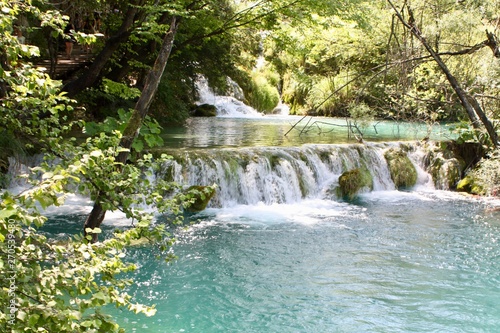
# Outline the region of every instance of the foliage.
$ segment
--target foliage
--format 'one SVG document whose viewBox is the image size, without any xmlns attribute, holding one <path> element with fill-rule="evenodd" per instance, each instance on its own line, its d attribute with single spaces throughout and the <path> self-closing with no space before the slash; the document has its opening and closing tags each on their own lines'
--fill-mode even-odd
<svg viewBox="0 0 500 333">
<path fill-rule="evenodd" d="M 137 159 L 134 164 L 121 165 L 115 161 L 115 156 L 122 150 L 119 146 L 121 135 L 118 130 L 109 134 L 103 133 L 88 139 L 79 146 L 63 145 L 66 156 L 55 163 L 51 160 L 32 170 L 32 188 L 18 195 L 4 192 L 0 206 L 0 266 L 9 268 L 11 274 L 0 277 L 2 289 L 2 307 L 12 309 L 12 316 L 8 313 L 0 315 L 0 326 L 14 331 L 41 332 L 71 332 L 89 330 L 97 332 L 120 332 L 119 326 L 105 314 L 105 306 L 111 304 L 148 315 L 154 314 L 154 308 L 133 303 L 131 296 L 125 290 L 133 282 L 123 278 L 123 274 L 135 269 L 135 265 L 126 263 L 126 247 L 135 240 L 145 237 L 156 245 L 161 255 L 173 241 L 165 232 L 164 225 L 152 225 L 153 216 L 138 208 L 145 205 L 154 206 L 158 212 L 167 212 L 173 216 L 179 215 L 181 209 L 195 203 L 197 198 L 191 195 L 182 194 L 171 196 L 179 188 L 176 184 L 162 181 L 150 182 L 151 174 L 168 156 L 155 159 L 149 154 Z M 75 192 L 86 193 L 93 200 L 99 198 L 101 205 L 110 210 L 121 210 L 132 222 L 131 227 L 113 235 L 100 243 L 91 244 L 78 237 L 60 242 L 45 238 L 38 229 L 47 221 L 40 209 L 63 205 L 66 194 Z M 101 230 L 86 230 L 88 238 Z"/>
<path fill-rule="evenodd" d="M 191 186 L 186 190 L 186 195 L 194 199 L 194 202 L 187 207 L 187 211 L 193 212 L 197 212 L 202 211 L 206 208 L 209 202 L 215 194 L 216 192 L 215 188 L 210 186 Z"/>
<path fill-rule="evenodd" d="M 251 88 L 247 95 L 250 105 L 259 111 L 269 113 L 278 105 L 279 101 L 279 94 L 277 90 L 276 85 L 272 85 L 269 81 L 270 81 L 264 74 L 257 71 L 252 73 Z"/>
<path fill-rule="evenodd" d="M 25 148 L 20 141 L 15 138 L 11 132 L 5 130 L 0 133 L 0 188 L 3 188 L 7 186 L 9 182 L 9 177 L 7 173 L 9 169 L 10 163 L 9 158 L 14 158 L 17 160 L 22 160 L 26 156 L 26 152 Z"/>
<path fill-rule="evenodd" d="M 356 87 L 363 84 L 363 80 L 356 80 L 357 75 L 380 61 L 380 43 L 372 33 L 372 27 L 367 26 L 365 6 L 358 3 L 356 14 L 351 16 L 348 7 L 341 15 L 329 16 L 325 15 L 321 11 L 312 15 L 310 24 L 304 25 L 296 25 L 293 21 L 285 20 L 280 24 L 280 30 L 276 33 L 271 34 L 266 40 L 266 58 L 277 69 L 283 80 L 283 100 L 291 104 L 291 110 L 295 113 L 302 113 L 312 111 L 320 115 L 337 116 L 346 116 L 347 105 L 356 97 Z M 347 2 L 346 7 L 353 5 L 353 2 Z"/>
<path fill-rule="evenodd" d="M 491 152 L 479 162 L 477 166 L 469 172 L 466 179 L 468 179 L 470 184 L 469 189 L 471 193 L 475 193 L 493 196 L 500 196 L 500 152 L 497 150 Z"/>
<path fill-rule="evenodd" d="M 135 269 L 135 265 L 127 263 L 126 250 L 134 240 L 145 238 L 151 241 L 151 249 L 161 257 L 172 258 L 165 252 L 173 242 L 163 225 L 153 225 L 153 216 L 139 208 L 146 206 L 155 207 L 155 211 L 169 213 L 174 223 L 180 220 L 182 209 L 196 202 L 195 196 L 179 192 L 176 197 L 179 186 L 175 183 L 159 181 L 152 183 L 152 172 L 170 157 L 164 156 L 154 159 L 151 154 L 138 155 L 143 146 L 135 146 L 136 156 L 134 163 L 117 163 L 116 156 L 125 149 L 120 148 L 121 130 L 129 116 L 124 110 L 118 112 L 118 119 L 108 118 L 102 123 L 87 124 L 87 140 L 77 140 L 69 135 L 70 131 L 82 130 L 83 122 L 71 120 L 75 102 L 65 97 L 61 91 L 62 83 L 51 79 L 42 69 L 32 65 L 28 58 L 37 53 L 37 47 L 23 44 L 11 34 L 14 22 L 21 16 L 29 13 L 49 22 L 60 18 L 57 12 L 44 11 L 26 2 L 3 2 L 0 23 L 7 33 L 0 36 L 2 68 L 0 72 L 2 121 L 0 127 L 6 138 L 13 136 L 22 143 L 18 150 L 35 149 L 45 154 L 45 162 L 32 170 L 28 178 L 31 187 L 17 195 L 5 190 L 1 195 L 0 210 L 0 268 L 5 273 L 0 278 L 0 307 L 9 310 L 0 312 L 0 330 L 8 332 L 122 332 L 114 320 L 105 314 L 105 306 L 113 305 L 149 315 L 154 314 L 154 308 L 134 303 L 126 288 L 134 282 L 126 279 L 126 273 Z M 87 237 L 78 236 L 59 241 L 45 237 L 40 229 L 47 220 L 45 209 L 62 205 L 69 193 L 85 194 L 94 200 L 98 198 L 105 209 L 122 211 L 131 222 L 131 226 L 108 236 L 99 243 L 88 242 L 92 235 L 101 233 L 100 229 L 86 230 Z M 106 95 L 121 98 L 137 97 L 137 91 L 120 84 L 104 80 Z M 160 144 L 158 123 L 151 119 L 142 130 L 143 145 L 150 147 Z"/>
<path fill-rule="evenodd" d="M 377 112 L 376 117 L 400 120 L 423 121 L 431 124 L 437 121 L 456 121 L 464 118 L 465 114 L 454 92 L 444 76 L 434 63 L 430 61 L 427 51 L 404 29 L 391 19 L 392 14 L 383 1 L 357 3 L 356 15 L 331 16 L 314 14 L 309 24 L 297 25 L 290 20 L 280 20 L 279 28 L 267 37 L 264 44 L 264 55 L 280 75 L 283 82 L 283 100 L 290 105 L 292 113 L 312 112 L 319 115 L 346 116 L 348 107 L 356 103 L 364 103 Z M 447 64 L 463 84 L 466 91 L 480 99 L 491 118 L 498 119 L 498 60 L 494 59 L 490 50 L 484 47 L 477 51 L 472 47 L 485 40 L 484 30 L 496 31 L 498 1 L 469 3 L 444 0 L 430 4 L 420 1 L 412 1 L 411 8 L 419 19 L 417 23 L 433 46 L 442 53 Z M 400 1 L 399 7 L 404 7 L 409 3 Z"/>
<path fill-rule="evenodd" d="M 150 114 L 162 125 L 183 124 L 189 116 L 189 111 L 194 102 L 194 83 L 189 80 L 179 82 L 178 77 L 185 75 L 181 72 L 177 73 L 174 69 L 165 74 L 159 84 L 157 93 L 150 108 Z"/>
<path fill-rule="evenodd" d="M 482 47 L 476 48 L 486 38 L 485 30 L 495 30 L 495 19 L 491 16 L 486 19 L 487 8 L 498 6 L 498 1 L 493 1 L 486 4 L 446 1 L 438 1 L 432 6 L 419 2 L 413 3 L 411 8 L 416 16 L 420 17 L 417 25 L 433 48 L 445 59 L 447 66 L 466 91 L 477 98 L 486 92 L 484 85 L 480 84 L 478 78 L 484 79 L 488 77 L 487 81 L 495 80 L 491 65 L 496 66 L 490 49 Z M 455 94 L 435 65 L 426 62 L 428 53 L 412 35 L 407 33 L 400 26 L 393 26 L 393 41 L 390 45 L 394 59 L 399 58 L 406 61 L 399 66 L 402 75 L 398 85 L 393 88 L 391 94 L 394 98 L 394 102 L 403 109 L 405 113 L 413 118 L 432 122 L 438 120 L 456 120 L 462 118 L 464 113 L 459 105 Z M 494 110 L 486 109 L 489 114 Z M 394 94 L 399 91 L 398 97 Z M 490 90 L 488 94 L 494 92 Z"/>
<path fill-rule="evenodd" d="M 154 159 L 143 150 L 161 144 L 159 122 L 183 121 L 195 96 L 192 82 L 203 73 L 213 86 L 223 90 L 230 75 L 238 76 L 247 92 L 253 92 L 257 108 L 270 109 L 279 98 L 278 91 L 296 113 L 316 110 L 325 115 L 343 115 L 348 108 L 357 119 L 371 117 L 374 109 L 380 117 L 433 121 L 461 118 L 455 98 L 434 65 L 427 62 L 424 51 L 401 26 L 391 25 L 390 13 L 382 2 L 294 0 L 237 1 L 140 1 L 98 1 L 74 1 L 54 5 L 44 1 L 2 1 L 0 7 L 0 65 L 0 132 L 10 145 L 2 145 L 1 155 L 10 155 L 20 152 L 40 151 L 46 155 L 46 163 L 32 170 L 31 188 L 18 194 L 3 191 L 0 206 L 0 268 L 7 273 L 0 277 L 0 306 L 9 312 L 0 312 L 1 331 L 26 332 L 120 332 L 118 325 L 105 314 L 105 306 L 113 305 L 152 315 L 154 308 L 135 304 L 125 290 L 132 282 L 123 277 L 136 267 L 126 259 L 126 247 L 141 237 L 150 238 L 157 253 L 170 259 L 165 253 L 172 241 L 162 225 L 154 225 L 152 216 L 138 208 L 146 206 L 173 217 L 173 222 L 180 221 L 182 209 L 196 208 L 215 193 L 215 186 L 184 191 L 179 184 L 163 181 L 151 182 L 153 173 L 169 156 Z M 71 19 L 95 11 L 102 13 L 101 32 L 106 34 L 106 43 L 119 39 L 119 47 L 100 69 L 95 83 L 74 101 L 66 97 L 61 83 L 32 63 L 48 45 L 46 37 L 57 38 Z M 419 25 L 440 52 L 456 52 L 482 41 L 485 28 L 493 30 L 498 18 L 498 1 L 474 2 L 442 0 L 431 6 L 418 0 L 413 5 L 421 21 Z M 94 244 L 81 237 L 57 241 L 45 237 L 39 230 L 47 220 L 43 209 L 62 205 L 66 196 L 74 192 L 87 195 L 108 210 L 120 210 L 132 221 L 130 226 Z M 157 96 L 154 111 L 155 119 L 148 119 L 140 132 L 142 138 L 133 144 L 134 158 L 126 163 L 116 163 L 116 156 L 125 151 L 120 145 L 123 130 L 130 116 L 127 111 L 135 101 L 158 51 L 159 44 L 172 15 L 182 17 L 183 22 Z M 445 60 L 471 95 L 481 98 L 491 117 L 498 119 L 499 66 L 488 49 L 451 57 Z M 369 172 L 363 168 L 345 173 L 338 181 L 343 188 L 341 195 L 352 198 L 359 189 L 372 184 Z M 498 183 L 498 153 L 492 153 L 474 173 L 484 186 Z M 264 55 L 265 67 L 254 73 L 256 58 Z M 129 11 L 135 11 L 130 27 L 121 32 Z M 77 140 L 69 134 L 86 129 L 86 137 Z M 477 139 L 479 134 L 468 131 L 460 139 Z M 21 28 L 27 42 L 17 38 L 14 28 Z M 106 45 L 100 45 L 94 51 L 104 57 Z M 489 186 L 488 194 L 498 195 L 498 188 Z M 102 230 L 86 230 L 88 238 Z M 80 117 L 93 120 L 84 126 Z M 6 169 L 6 158 L 2 156 L 1 168 Z M 91 40 L 84 31 L 78 36 Z"/>
<path fill-rule="evenodd" d="M 140 133 L 132 145 L 133 151 L 138 153 L 142 152 L 145 148 L 152 148 L 161 146 L 163 144 L 163 140 L 160 135 L 161 131 L 161 127 L 156 120 L 148 116 L 147 116 L 142 125 Z M 118 119 L 111 117 L 107 117 L 104 121 L 99 123 L 93 122 L 87 122 L 85 125 L 85 133 L 91 136 L 106 133 L 106 134 L 118 133 L 123 133 L 128 122 L 131 116 L 132 111 L 126 111 L 122 109 L 118 109 Z"/>
<path fill-rule="evenodd" d="M 163 249 L 172 242 L 169 238 L 164 239 L 164 233 L 162 228 L 151 229 L 152 216 L 148 214 L 134 214 L 138 219 L 135 227 L 116 234 L 101 243 L 94 244 L 88 243 L 77 237 L 61 241 L 49 240 L 38 230 L 47 220 L 39 210 L 63 204 L 68 185 L 81 182 L 75 174 L 87 174 L 93 164 L 91 158 L 43 173 L 42 179 L 37 186 L 18 195 L 13 195 L 7 192 L 3 193 L 0 205 L 0 266 L 5 273 L 0 277 L 2 308 L 10 310 L 0 314 L 0 327 L 9 332 L 68 332 L 83 331 L 106 332 L 121 332 L 117 324 L 102 310 L 106 305 L 111 304 L 148 315 L 154 314 L 154 308 L 133 303 L 131 296 L 127 294 L 126 288 L 133 282 L 124 278 L 122 273 L 133 271 L 136 265 L 124 262 L 127 245 L 133 240 L 142 237 L 159 240 Z M 91 230 L 100 234 L 101 230 Z"/>
<path fill-rule="evenodd" d="M 369 122 L 373 120 L 374 119 L 376 114 L 374 110 L 370 108 L 367 104 L 363 103 L 352 103 L 349 108 L 349 113 L 352 119 L 353 118 L 358 124 L 359 122 L 359 126 L 364 128 L 368 126 Z"/>
<path fill-rule="evenodd" d="M 29 60 L 40 53 L 36 46 L 24 44 L 13 33 L 20 16 L 29 15 L 38 18 L 42 26 L 52 26 L 55 30 L 63 21 L 61 16 L 51 12 L 44 12 L 26 2 L 21 3 L 2 1 L 1 5 L 0 28 L 5 32 L 0 38 L 0 59 L 1 63 L 0 72 L 0 95 L 1 99 L 0 110 L 0 132 L 5 142 L 0 150 L 2 172 L 8 167 L 6 159 L 10 156 L 18 156 L 40 149 L 51 149 L 59 144 L 63 135 L 69 131 L 76 124 L 68 120 L 73 110 L 73 102 L 60 92 L 61 82 L 53 80 L 45 73 L 44 69 L 35 67 Z"/>
</svg>

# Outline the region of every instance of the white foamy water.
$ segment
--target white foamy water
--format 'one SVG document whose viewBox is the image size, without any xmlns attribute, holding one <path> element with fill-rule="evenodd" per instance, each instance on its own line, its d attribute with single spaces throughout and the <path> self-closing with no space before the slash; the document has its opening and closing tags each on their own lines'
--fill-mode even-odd
<svg viewBox="0 0 500 333">
<path fill-rule="evenodd" d="M 245 118 L 262 117 L 263 115 L 258 111 L 232 96 L 222 96 L 218 95 L 209 87 L 208 82 L 205 78 L 201 77 L 196 81 L 196 86 L 199 93 L 199 100 L 196 104 L 208 104 L 216 106 L 218 117 L 238 118 Z"/>
</svg>

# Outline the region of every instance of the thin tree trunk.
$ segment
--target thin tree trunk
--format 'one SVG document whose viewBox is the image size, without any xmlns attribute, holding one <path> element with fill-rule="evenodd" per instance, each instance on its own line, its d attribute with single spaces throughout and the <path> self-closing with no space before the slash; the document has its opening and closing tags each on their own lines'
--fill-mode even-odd
<svg viewBox="0 0 500 333">
<path fill-rule="evenodd" d="M 48 50 L 49 54 L 50 62 L 49 76 L 53 79 L 55 79 L 58 60 L 58 56 L 57 52 L 58 48 L 58 37 L 54 37 L 52 34 L 52 30 L 47 28 L 47 29 L 49 29 L 44 31 L 48 41 Z"/>
<path fill-rule="evenodd" d="M 175 16 L 172 18 L 169 31 L 165 35 L 159 54 L 152 68 L 146 77 L 145 86 L 124 131 L 120 144 L 121 147 L 130 149 L 134 140 L 138 135 L 143 121 L 147 114 L 152 101 L 155 94 L 169 58 L 177 31 L 179 22 Z M 106 211 L 102 206 L 99 199 L 101 195 L 98 195 L 91 212 L 85 221 L 84 230 L 84 234 L 87 228 L 99 228 L 105 216 Z M 129 155 L 129 151 L 121 151 L 114 160 L 119 163 L 125 163 Z M 97 234 L 92 234 L 92 242 L 97 242 Z"/>
<path fill-rule="evenodd" d="M 401 22 L 422 44 L 430 54 L 446 76 L 448 81 L 457 95 L 462 105 L 466 110 L 473 127 L 477 129 L 481 128 L 481 123 L 485 127 L 492 142 L 493 146 L 498 147 L 499 143 L 498 136 L 491 121 L 487 117 L 477 101 L 474 97 L 470 96 L 463 90 L 458 82 L 439 55 L 429 44 L 420 31 L 416 26 L 412 11 L 408 9 L 410 17 L 408 22 L 406 21 L 398 10 L 390 0 L 387 0 L 395 12 L 396 15 Z"/>
</svg>

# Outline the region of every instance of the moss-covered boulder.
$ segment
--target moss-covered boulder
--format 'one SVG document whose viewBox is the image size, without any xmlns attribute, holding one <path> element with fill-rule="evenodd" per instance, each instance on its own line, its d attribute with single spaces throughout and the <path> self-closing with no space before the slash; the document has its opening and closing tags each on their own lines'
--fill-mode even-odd
<svg viewBox="0 0 500 333">
<path fill-rule="evenodd" d="M 400 149 L 390 148 L 384 155 L 388 165 L 392 180 L 397 188 L 405 188 L 410 187 L 415 185 L 417 180 L 417 171 L 415 167 L 404 151 Z"/>
<path fill-rule="evenodd" d="M 457 187 L 457 191 L 471 193 L 471 194 L 484 195 L 486 191 L 485 190 L 479 183 L 478 185 L 478 180 L 476 179 L 472 176 L 468 175 L 458 182 Z"/>
<path fill-rule="evenodd" d="M 204 210 L 207 206 L 210 200 L 212 199 L 216 192 L 214 188 L 209 186 L 192 186 L 187 189 L 186 194 L 188 197 L 189 195 L 194 202 L 185 209 L 190 212 L 198 212 Z"/>
<path fill-rule="evenodd" d="M 337 190 L 338 196 L 346 199 L 351 200 L 356 197 L 360 190 L 365 189 L 373 190 L 373 180 L 371 175 L 369 171 L 365 168 L 357 168 L 352 170 L 344 172 L 339 178 L 339 186 Z"/>
<path fill-rule="evenodd" d="M 466 168 L 470 163 L 474 163 L 473 152 L 473 146 L 458 145 L 451 142 L 440 142 L 427 145 L 427 153 L 423 161 L 425 169 L 432 177 L 435 187 L 438 189 L 446 190 L 455 189 L 458 183 L 461 179 Z"/>
<path fill-rule="evenodd" d="M 424 144 L 424 148 L 428 151 L 423 160 L 425 170 L 431 175 L 436 188 L 446 190 L 455 189 L 468 192 L 475 194 L 481 194 L 478 183 L 478 177 L 472 173 L 470 179 L 461 180 L 467 170 L 474 169 L 474 167 L 485 155 L 485 149 L 480 143 L 458 143 L 454 141 L 442 141 L 440 142 L 428 142 Z M 483 188 L 487 187 L 485 181 L 481 182 Z M 476 178 L 472 187 L 470 183 L 473 178 Z M 470 192 L 473 188 L 478 192 Z M 484 192 L 489 192 L 485 188 Z"/>
<path fill-rule="evenodd" d="M 193 117 L 215 117 L 217 114 L 217 110 L 215 106 L 210 104 L 200 104 L 202 105 L 197 105 L 193 108 L 192 113 L 191 113 Z"/>
</svg>

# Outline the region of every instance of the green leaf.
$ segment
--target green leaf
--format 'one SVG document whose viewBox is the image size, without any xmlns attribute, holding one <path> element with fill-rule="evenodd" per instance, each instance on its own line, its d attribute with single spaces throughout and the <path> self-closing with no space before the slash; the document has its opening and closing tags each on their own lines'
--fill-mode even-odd
<svg viewBox="0 0 500 333">
<path fill-rule="evenodd" d="M 28 324 L 29 326 L 33 326 L 33 328 L 37 324 L 40 317 L 40 315 L 35 313 L 36 314 L 31 314 L 28 320 Z"/>
<path fill-rule="evenodd" d="M 22 310 L 19 310 L 17 313 L 17 319 L 21 321 L 25 321 L 26 317 L 27 317 L 27 313 Z"/>
<path fill-rule="evenodd" d="M 0 210 L 0 219 L 4 219 L 8 218 L 17 213 L 17 210 L 15 209 L 4 209 Z"/>
<path fill-rule="evenodd" d="M 92 296 L 96 299 L 102 300 L 106 304 L 110 302 L 110 298 L 109 295 L 104 294 L 102 291 L 100 291 L 96 293 Z"/>
<path fill-rule="evenodd" d="M 36 196 L 35 197 L 38 202 L 39 202 L 43 209 L 45 209 L 54 204 L 55 202 L 54 198 L 48 195 L 41 194 Z"/>
<path fill-rule="evenodd" d="M 144 144 L 143 142 L 139 140 L 135 140 L 132 145 L 132 147 L 135 151 L 140 152 L 144 149 Z"/>
<path fill-rule="evenodd" d="M 86 233 L 91 234 L 98 234 L 102 232 L 103 231 L 99 228 L 86 228 L 85 231 Z"/>
</svg>

